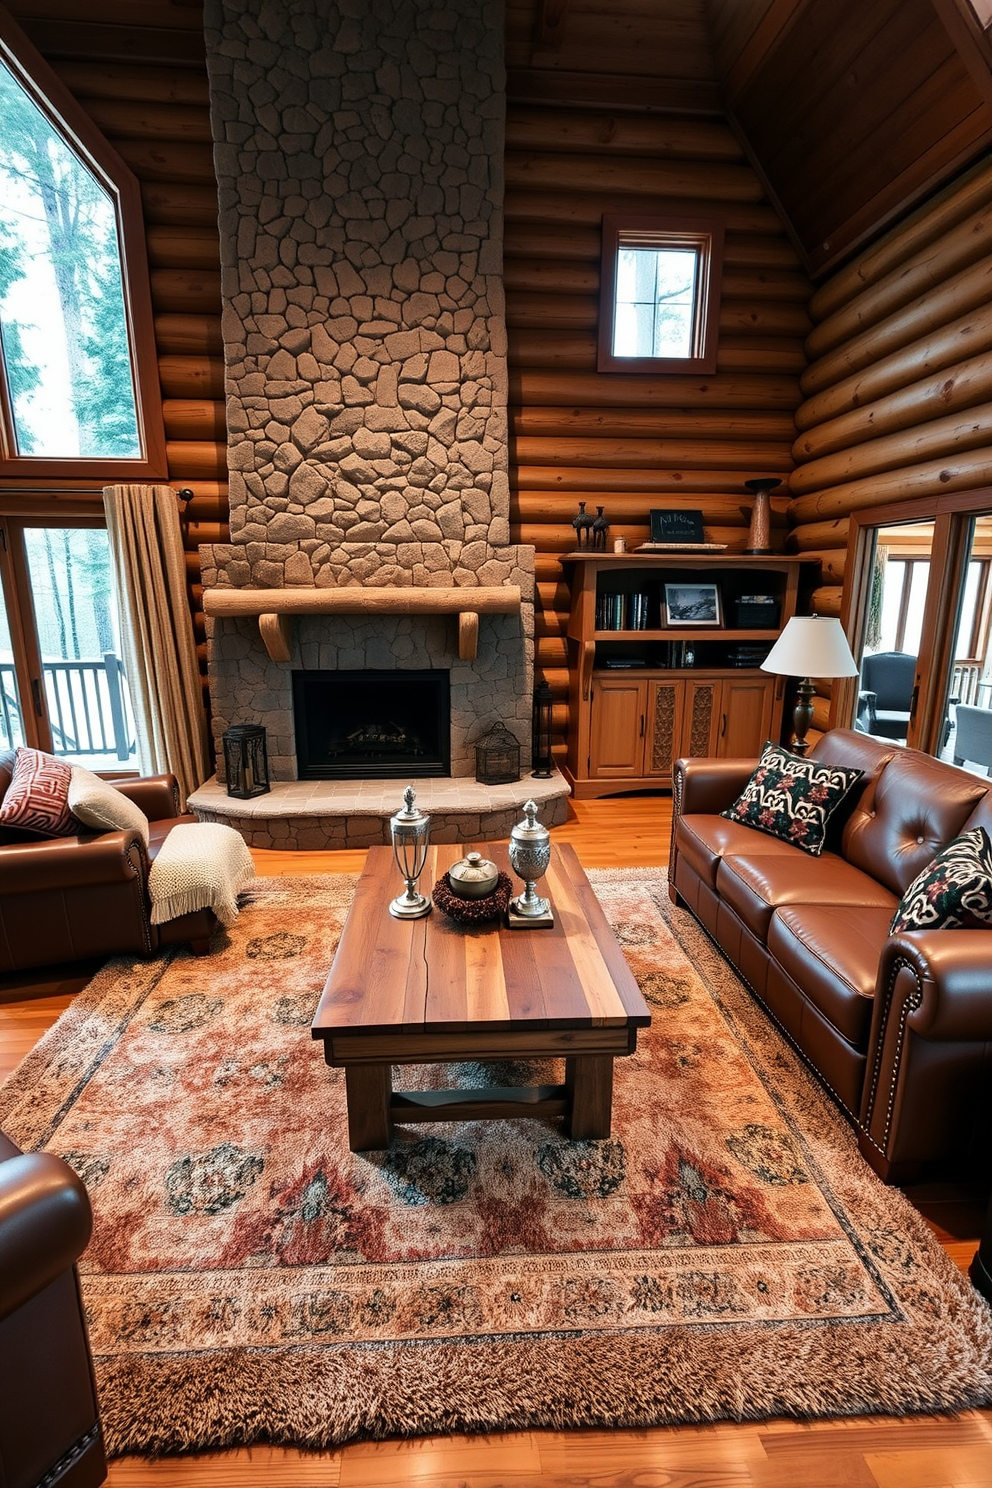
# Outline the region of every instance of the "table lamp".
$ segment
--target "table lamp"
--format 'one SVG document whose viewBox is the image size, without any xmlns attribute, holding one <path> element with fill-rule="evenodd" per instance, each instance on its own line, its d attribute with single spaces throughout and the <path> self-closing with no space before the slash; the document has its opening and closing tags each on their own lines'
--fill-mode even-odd
<svg viewBox="0 0 992 1488">
<path fill-rule="evenodd" d="M 814 616 L 791 617 L 765 660 L 761 664 L 761 669 L 773 674 L 799 678 L 796 703 L 793 714 L 793 736 L 790 747 L 794 753 L 804 756 L 809 746 L 805 736 L 812 720 L 813 678 L 835 678 L 856 676 L 859 672 L 839 620 L 835 618 Z"/>
</svg>

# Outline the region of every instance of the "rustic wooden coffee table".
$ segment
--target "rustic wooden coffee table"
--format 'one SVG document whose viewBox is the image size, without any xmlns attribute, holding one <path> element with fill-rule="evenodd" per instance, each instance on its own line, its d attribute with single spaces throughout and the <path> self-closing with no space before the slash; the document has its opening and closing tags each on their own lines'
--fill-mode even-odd
<svg viewBox="0 0 992 1488">
<path fill-rule="evenodd" d="M 604 1138 L 610 1135 L 614 1058 L 634 1052 L 638 1028 L 650 1024 L 650 1013 L 572 847 L 552 845 L 551 864 L 539 892 L 551 897 L 556 923 L 550 928 L 510 931 L 497 922 L 471 929 L 455 924 L 437 908 L 425 919 L 403 922 L 387 913 L 399 881 L 390 848 L 371 847 L 312 1026 L 312 1036 L 324 1042 L 326 1063 L 345 1069 L 350 1148 L 356 1152 L 387 1147 L 394 1123 L 563 1116 L 572 1138 Z M 391 1065 L 565 1056 L 565 1085 L 393 1092 Z M 425 894 L 465 850 L 455 845 L 431 847 L 419 886 Z M 510 872 L 505 847 L 487 844 L 486 851 L 503 871 Z"/>
</svg>

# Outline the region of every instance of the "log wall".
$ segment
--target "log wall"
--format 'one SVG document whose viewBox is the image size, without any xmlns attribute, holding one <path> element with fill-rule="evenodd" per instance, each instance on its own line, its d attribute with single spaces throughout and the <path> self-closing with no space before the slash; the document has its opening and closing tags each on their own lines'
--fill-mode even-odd
<svg viewBox="0 0 992 1488">
<path fill-rule="evenodd" d="M 568 681 L 566 643 L 568 593 L 560 557 L 575 545 L 571 521 L 582 498 L 591 514 L 601 504 L 610 523 L 609 542 L 622 535 L 630 548 L 647 539 L 651 507 L 701 508 L 708 539 L 743 549 L 750 512 L 744 480 L 755 475 L 789 475 L 805 335 L 811 327 L 805 307 L 813 288 L 730 129 L 719 119 L 533 107 L 510 101 L 507 120 L 505 223 L 505 276 L 509 357 L 512 540 L 535 544 L 538 588 L 536 664 L 554 689 L 559 740 L 566 726 Z M 719 212 L 727 226 L 717 373 L 712 376 L 598 374 L 596 368 L 602 214 L 626 210 L 634 214 Z M 786 485 L 775 514 L 777 544 L 785 544 Z"/>
<path fill-rule="evenodd" d="M 84 23 L 77 20 L 79 8 L 59 0 L 16 0 L 9 8 L 25 32 L 139 180 L 143 202 L 166 437 L 170 485 L 193 490 L 184 531 L 191 606 L 206 696 L 206 653 L 197 544 L 228 540 L 228 518 L 217 196 L 213 169 L 202 11 L 196 3 L 176 6 L 157 3 L 124 8 L 115 0 L 89 0 Z"/>
<path fill-rule="evenodd" d="M 823 581 L 814 598 L 818 613 L 839 616 L 843 602 L 849 519 L 852 512 L 912 498 L 972 489 L 992 483 L 992 229 L 992 164 L 978 167 L 863 253 L 819 289 L 809 305 L 815 327 L 805 343 L 810 364 L 800 380 L 805 397 L 796 414 L 795 470 L 789 481 L 793 494 L 791 548 L 821 558 Z M 814 727 L 834 726 L 829 683 L 822 683 L 814 707 Z"/>
</svg>

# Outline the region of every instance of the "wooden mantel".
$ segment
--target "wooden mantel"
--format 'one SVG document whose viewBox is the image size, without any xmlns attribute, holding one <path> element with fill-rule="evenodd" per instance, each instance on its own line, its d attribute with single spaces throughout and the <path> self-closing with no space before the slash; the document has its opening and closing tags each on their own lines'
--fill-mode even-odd
<svg viewBox="0 0 992 1488">
<path fill-rule="evenodd" d="M 519 586 L 481 587 L 365 587 L 356 585 L 322 589 L 310 588 L 261 589 L 212 587 L 204 591 L 203 604 L 205 614 L 216 617 L 258 616 L 260 634 L 271 660 L 288 664 L 291 658 L 291 617 L 295 615 L 326 614 L 380 615 L 387 614 L 458 614 L 459 659 L 471 662 L 477 655 L 479 614 L 516 614 L 521 609 L 521 592 Z"/>
</svg>

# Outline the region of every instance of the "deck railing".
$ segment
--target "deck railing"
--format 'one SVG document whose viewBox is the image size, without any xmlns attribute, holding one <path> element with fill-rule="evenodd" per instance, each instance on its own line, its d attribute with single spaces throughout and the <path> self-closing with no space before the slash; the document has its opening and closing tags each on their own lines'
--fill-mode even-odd
<svg viewBox="0 0 992 1488">
<path fill-rule="evenodd" d="M 127 716 L 123 664 L 115 653 L 105 653 L 102 660 L 45 661 L 42 668 L 55 754 L 77 757 L 115 755 L 118 761 L 128 761 L 134 748 Z M 0 728 L 3 748 L 11 748 L 25 739 L 13 663 L 0 663 Z"/>
</svg>

